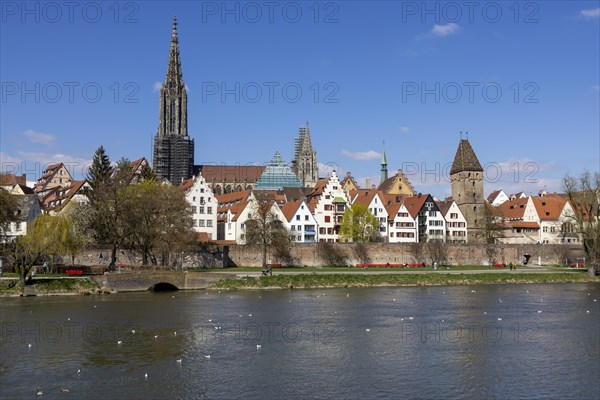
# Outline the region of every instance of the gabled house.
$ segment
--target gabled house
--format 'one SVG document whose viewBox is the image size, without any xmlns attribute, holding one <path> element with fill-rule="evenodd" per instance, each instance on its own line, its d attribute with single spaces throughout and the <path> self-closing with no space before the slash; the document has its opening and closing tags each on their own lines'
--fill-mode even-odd
<svg viewBox="0 0 600 400">
<path fill-rule="evenodd" d="M 387 238 L 388 234 L 388 213 L 385 206 L 386 202 L 386 197 L 382 191 L 370 189 L 371 190 L 363 189 L 358 190 L 349 191 L 349 198 L 352 205 L 356 203 L 365 205 L 374 216 L 376 217 L 380 224 L 380 229 L 379 227 L 380 234 L 383 238 Z"/>
<path fill-rule="evenodd" d="M 507 201 L 509 201 L 509 197 L 506 194 L 502 189 L 493 192 L 488 195 L 487 200 L 490 205 L 494 206 L 498 206 Z"/>
<path fill-rule="evenodd" d="M 240 190 L 217 196 L 217 240 L 222 241 L 226 241 L 230 243 L 235 243 L 240 236 L 239 228 L 237 222 L 241 214 L 245 209 L 250 200 L 251 194 L 251 190 Z"/>
<path fill-rule="evenodd" d="M 142 175 L 142 171 L 147 168 L 151 171 L 150 165 L 144 156 L 138 159 L 129 163 L 131 170 L 131 174 L 130 183 L 138 183 L 143 181 Z"/>
<path fill-rule="evenodd" d="M 4 173 L 0 173 L 0 188 L 11 192 L 16 185 L 21 185 L 26 186 L 26 174 L 22 174 L 20 177 L 14 174 Z"/>
<path fill-rule="evenodd" d="M 315 242 L 318 240 L 317 229 L 317 223 L 308 206 L 304 200 L 296 200 L 298 201 L 288 202 L 281 207 L 281 211 L 285 217 L 288 230 L 290 233 L 290 241 L 298 243 L 306 243 Z"/>
<path fill-rule="evenodd" d="M 345 211 L 349 203 L 346 193 L 342 187 L 335 171 L 333 171 L 328 178 L 321 179 L 317 182 L 312 191 L 307 197 L 307 205 L 317 221 L 319 231 L 318 234 L 319 241 L 338 242 L 342 218 Z"/>
<path fill-rule="evenodd" d="M 512 243 L 531 244 L 539 242 L 539 229 L 540 231 L 539 219 L 531 197 L 523 197 L 511 195 L 509 200 L 497 207 L 499 214 L 499 221 L 502 225 L 502 237 L 496 240 L 501 243 Z"/>
<path fill-rule="evenodd" d="M 59 186 L 64 186 L 70 184 L 73 180 L 64 163 L 57 163 L 48 166 L 40 178 L 39 178 L 34 187 L 34 191 L 40 198 L 44 198 L 50 190 Z"/>
<path fill-rule="evenodd" d="M 468 243 L 468 238 L 467 221 L 455 201 L 452 200 L 448 201 L 438 201 L 436 202 L 446 222 L 446 243 Z"/>
<path fill-rule="evenodd" d="M 72 181 L 63 186 L 57 186 L 49 190 L 46 195 L 42 199 L 41 203 L 44 211 L 50 214 L 57 214 L 63 211 L 71 203 L 84 204 L 88 202 L 88 199 L 84 192 L 91 189 L 91 187 L 85 179 L 80 181 Z"/>
<path fill-rule="evenodd" d="M 357 190 L 359 188 L 357 183 L 353 176 L 352 177 L 351 172 L 347 172 L 346 176 L 343 179 L 340 183 L 343 189 L 347 192 L 349 192 L 353 190 Z"/>
<path fill-rule="evenodd" d="M 542 196 L 531 197 L 538 219 L 540 227 L 538 242 L 544 244 L 569 243 L 578 243 L 578 237 L 574 232 L 573 226 L 574 211 L 571 205 L 565 197 L 557 194 L 545 194 Z"/>
<path fill-rule="evenodd" d="M 416 221 L 417 229 L 417 242 L 439 241 L 444 242 L 446 238 L 446 223 L 441 211 L 436 204 L 432 196 L 428 194 L 419 194 L 415 196 L 406 197 L 403 203 L 411 217 Z"/>
<path fill-rule="evenodd" d="M 38 198 L 35 194 L 27 194 L 25 195 L 14 195 L 17 203 L 16 221 L 10 223 L 4 237 L 7 242 L 13 241 L 17 236 L 26 235 L 28 226 L 41 212 L 41 205 Z"/>
<path fill-rule="evenodd" d="M 388 242 L 393 243 L 412 243 L 418 241 L 418 237 L 417 220 L 408 211 L 404 203 L 400 202 L 391 202 L 385 207 L 388 214 L 388 232 L 389 230 Z"/>
<path fill-rule="evenodd" d="M 385 195 L 393 195 L 412 196 L 416 193 L 411 183 L 405 175 L 402 170 L 398 170 L 396 174 L 380 183 L 378 190 L 382 191 Z"/>
<path fill-rule="evenodd" d="M 211 241 L 217 239 L 217 212 L 218 204 L 217 200 L 205 179 L 199 174 L 181 183 L 179 188 L 184 191 L 187 202 L 191 211 L 193 222 L 192 226 L 194 231 L 198 233 L 203 233 L 206 235 L 196 235 L 200 240 Z"/>
</svg>

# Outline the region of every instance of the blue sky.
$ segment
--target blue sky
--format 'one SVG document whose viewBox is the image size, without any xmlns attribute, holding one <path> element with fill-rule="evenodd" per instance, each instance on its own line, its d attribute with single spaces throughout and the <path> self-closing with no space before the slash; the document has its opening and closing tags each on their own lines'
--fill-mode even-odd
<svg viewBox="0 0 600 400">
<path fill-rule="evenodd" d="M 442 197 L 451 194 L 446 175 L 458 144 L 460 130 L 466 132 L 487 174 L 486 193 L 498 188 L 514 191 L 560 190 L 560 180 L 565 174 L 600 169 L 600 1 L 579 1 L 495 2 L 477 2 L 471 9 L 462 2 L 352 1 L 318 2 L 223 2 L 79 2 L 71 10 L 61 2 L 2 2 L 0 71 L 1 75 L 0 162 L 5 172 L 27 173 L 30 180 L 38 179 L 45 164 L 65 160 L 78 177 L 98 145 L 104 145 L 112 159 L 146 157 L 151 161 L 151 144 L 158 125 L 158 86 L 166 73 L 172 18 L 177 15 L 183 74 L 188 89 L 188 130 L 195 139 L 197 163 L 237 164 L 266 163 L 277 149 L 290 162 L 297 128 L 308 119 L 319 162 L 344 174 L 348 171 L 363 185 L 365 176 L 378 183 L 381 148 L 384 140 L 390 174 L 403 167 L 418 190 Z"/>
</svg>

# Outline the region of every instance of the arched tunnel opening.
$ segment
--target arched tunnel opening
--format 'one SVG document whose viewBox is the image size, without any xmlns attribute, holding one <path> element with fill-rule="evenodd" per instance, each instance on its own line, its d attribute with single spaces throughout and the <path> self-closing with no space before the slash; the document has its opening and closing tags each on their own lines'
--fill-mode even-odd
<svg viewBox="0 0 600 400">
<path fill-rule="evenodd" d="M 174 285 L 170 283 L 166 282 L 161 282 L 155 284 L 148 289 L 148 290 L 157 292 L 168 291 L 178 291 L 179 289 Z"/>
</svg>

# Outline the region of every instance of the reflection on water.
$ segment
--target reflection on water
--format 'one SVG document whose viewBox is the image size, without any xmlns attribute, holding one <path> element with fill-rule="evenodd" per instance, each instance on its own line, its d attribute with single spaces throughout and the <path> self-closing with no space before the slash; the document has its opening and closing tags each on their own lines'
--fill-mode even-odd
<svg viewBox="0 0 600 400">
<path fill-rule="evenodd" d="M 522 285 L 219 292 L 205 291 L 166 293 L 140 293 L 81 297 L 77 296 L 1 299 L 2 333 L 0 371 L 0 393 L 2 398 L 33 398 L 38 386 L 46 398 L 295 398 L 597 398 L 600 394 L 599 368 L 600 350 L 600 286 L 589 284 Z"/>
</svg>

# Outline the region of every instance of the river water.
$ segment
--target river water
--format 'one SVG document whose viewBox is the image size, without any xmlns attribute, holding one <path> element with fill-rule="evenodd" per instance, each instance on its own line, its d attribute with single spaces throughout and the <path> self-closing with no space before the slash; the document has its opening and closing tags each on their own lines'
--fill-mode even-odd
<svg viewBox="0 0 600 400">
<path fill-rule="evenodd" d="M 213 399 L 257 398 L 266 399 L 317 398 L 361 399 L 400 398 L 436 399 L 469 398 L 596 399 L 600 397 L 600 286 L 592 284 L 557 284 L 553 285 L 508 285 L 257 291 L 197 291 L 0 299 L 2 324 L 0 374 L 0 397 L 4 399 L 51 398 L 70 399 Z"/>
</svg>

